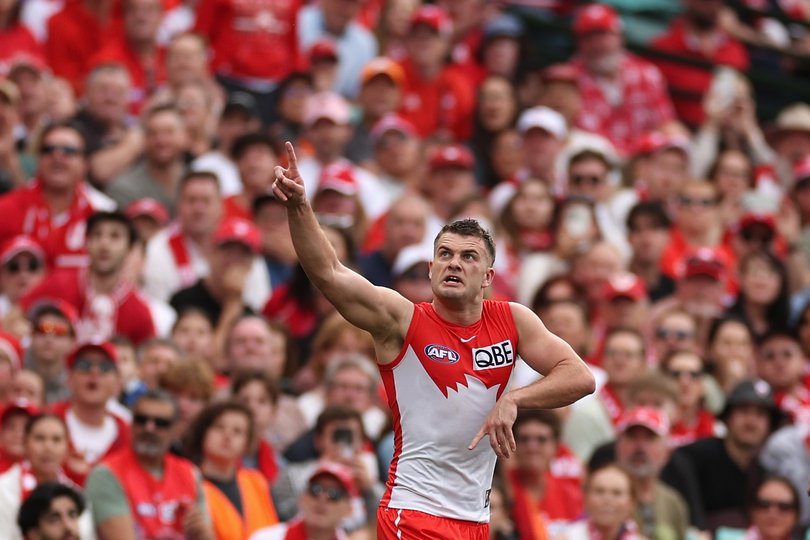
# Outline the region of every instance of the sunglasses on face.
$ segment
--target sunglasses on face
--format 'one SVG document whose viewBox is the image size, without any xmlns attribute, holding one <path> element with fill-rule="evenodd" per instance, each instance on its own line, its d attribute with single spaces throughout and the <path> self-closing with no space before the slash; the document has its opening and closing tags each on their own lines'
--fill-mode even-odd
<svg viewBox="0 0 810 540">
<path fill-rule="evenodd" d="M 63 337 L 71 335 L 71 330 L 69 325 L 63 323 L 51 321 L 41 321 L 34 329 L 34 334 L 53 335 L 59 337 Z"/>
<path fill-rule="evenodd" d="M 698 370 L 679 370 L 673 369 L 666 372 L 671 377 L 675 379 L 680 379 L 686 377 L 692 380 L 696 380 L 700 379 L 702 375 L 702 371 Z"/>
<path fill-rule="evenodd" d="M 773 234 L 769 232 L 757 231 L 748 228 L 741 230 L 740 235 L 743 240 L 747 242 L 756 242 L 765 244 L 773 241 Z"/>
<path fill-rule="evenodd" d="M 30 273 L 34 273 L 40 270 L 42 267 L 41 263 L 37 259 L 33 259 L 29 261 L 28 260 L 28 264 L 23 264 L 19 261 L 13 260 L 6 264 L 5 267 L 6 271 L 12 274 L 17 274 L 22 271 L 26 271 Z"/>
<path fill-rule="evenodd" d="M 655 333 L 657 338 L 662 339 L 672 339 L 678 341 L 684 341 L 692 338 L 695 335 L 691 332 L 683 330 L 671 330 L 664 328 L 657 328 Z"/>
<path fill-rule="evenodd" d="M 680 196 L 679 199 L 680 204 L 684 206 L 701 207 L 706 208 L 710 208 L 716 205 L 716 198 L 694 198 L 686 196 Z"/>
<path fill-rule="evenodd" d="M 142 427 L 147 426 L 150 422 L 154 424 L 157 429 L 167 429 L 173 425 L 173 419 L 164 417 L 154 416 L 139 413 L 133 414 L 133 423 L 138 426 Z"/>
<path fill-rule="evenodd" d="M 323 493 L 330 502 L 336 502 L 348 496 L 345 490 L 338 488 L 330 488 L 317 483 L 310 483 L 307 488 L 307 492 L 312 496 L 317 498 Z"/>
<path fill-rule="evenodd" d="M 75 361 L 73 368 L 75 370 L 84 373 L 88 373 L 95 367 L 97 367 L 101 373 L 105 374 L 113 372 L 116 370 L 115 364 L 110 361 L 99 361 L 87 358 L 80 358 Z"/>
<path fill-rule="evenodd" d="M 60 152 L 66 156 L 76 156 L 80 155 L 84 152 L 80 147 L 68 145 L 47 144 L 42 147 L 41 151 L 42 155 L 50 156 L 56 153 L 57 151 Z"/>
<path fill-rule="evenodd" d="M 588 185 L 594 187 L 602 183 L 602 177 L 595 175 L 572 175 L 571 180 L 572 184 L 576 186 L 583 186 Z"/>
<path fill-rule="evenodd" d="M 791 512 L 797 510 L 797 505 L 792 502 L 771 500 L 771 499 L 757 498 L 754 503 L 755 508 L 765 510 L 772 508 L 776 508 L 781 512 Z"/>
</svg>

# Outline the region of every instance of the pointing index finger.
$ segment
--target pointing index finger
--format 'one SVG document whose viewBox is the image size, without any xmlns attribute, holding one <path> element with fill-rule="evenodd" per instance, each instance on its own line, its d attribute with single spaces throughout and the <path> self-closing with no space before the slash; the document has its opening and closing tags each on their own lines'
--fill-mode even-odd
<svg viewBox="0 0 810 540">
<path fill-rule="evenodd" d="M 288 171 L 297 173 L 297 159 L 294 148 L 291 142 L 287 141 L 285 145 L 288 157 Z"/>
</svg>

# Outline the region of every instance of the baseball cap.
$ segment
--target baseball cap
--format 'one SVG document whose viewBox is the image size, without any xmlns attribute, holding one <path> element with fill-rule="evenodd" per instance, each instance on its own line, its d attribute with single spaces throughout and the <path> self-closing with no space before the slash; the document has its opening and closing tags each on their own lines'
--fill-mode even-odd
<svg viewBox="0 0 810 540">
<path fill-rule="evenodd" d="M 53 313 L 54 311 L 60 314 L 63 318 L 67 320 L 71 327 L 71 330 L 75 331 L 76 324 L 78 323 L 78 312 L 73 305 L 61 299 L 45 298 L 35 302 L 29 309 L 27 313 L 28 320 L 33 322 L 45 313 L 49 312 Z"/>
<path fill-rule="evenodd" d="M 67 368 L 70 370 L 81 355 L 90 351 L 99 351 L 116 365 L 118 361 L 117 353 L 114 345 L 108 341 L 101 341 L 99 342 L 86 342 L 75 347 L 68 356 L 66 362 Z"/>
<path fill-rule="evenodd" d="M 229 94 L 222 111 L 221 116 L 225 117 L 233 113 L 240 112 L 246 114 L 251 117 L 258 117 L 259 115 L 257 102 L 253 95 L 246 92 L 237 91 Z"/>
<path fill-rule="evenodd" d="M 627 298 L 636 301 L 646 298 L 647 294 L 646 287 L 643 281 L 640 277 L 633 273 L 629 272 L 621 272 L 610 277 L 605 284 L 604 296 L 605 300 L 610 301 L 619 298 Z"/>
<path fill-rule="evenodd" d="M 612 32 L 617 33 L 622 31 L 622 24 L 620 18 L 614 9 L 610 6 L 599 4 L 590 4 L 578 12 L 575 19 L 573 27 L 575 34 L 580 35 L 595 32 Z"/>
<path fill-rule="evenodd" d="M 19 102 L 20 96 L 18 88 L 14 82 L 10 80 L 6 79 L 0 79 L 0 94 L 7 100 L 9 104 L 16 107 Z"/>
<path fill-rule="evenodd" d="M 430 263 L 433 259 L 433 248 L 431 244 L 422 242 L 424 243 L 409 245 L 400 250 L 392 266 L 392 277 L 397 278 L 417 264 L 422 263 Z"/>
<path fill-rule="evenodd" d="M 556 63 L 548 66 L 541 71 L 540 75 L 543 82 L 566 82 L 574 84 L 577 84 L 579 76 L 579 70 L 574 65 L 566 63 Z"/>
<path fill-rule="evenodd" d="M 343 163 L 337 163 L 325 167 L 322 171 L 318 186 L 318 192 L 326 190 L 332 190 L 346 196 L 354 196 L 358 191 L 356 178 L 353 170 L 350 165 Z"/>
<path fill-rule="evenodd" d="M 507 13 L 503 13 L 487 21 L 483 26 L 483 31 L 484 39 L 508 38 L 519 39 L 523 34 L 524 30 L 522 22 L 515 16 Z"/>
<path fill-rule="evenodd" d="M 637 141 L 635 147 L 634 155 L 650 155 L 665 150 L 673 149 L 681 151 L 688 156 L 690 152 L 689 141 L 683 138 L 672 136 L 659 132 L 650 132 L 641 136 Z"/>
<path fill-rule="evenodd" d="M 23 349 L 19 339 L 14 335 L 4 331 L 0 331 L 0 352 L 5 353 L 15 369 L 19 369 L 22 367 Z"/>
<path fill-rule="evenodd" d="M 4 424 L 8 418 L 15 414 L 23 414 L 30 418 L 31 417 L 39 414 L 40 410 L 36 405 L 24 399 L 19 399 L 8 404 L 2 411 L 0 415 L 0 425 Z"/>
<path fill-rule="evenodd" d="M 354 483 L 351 472 L 348 468 L 338 463 L 326 461 L 321 461 L 316 467 L 308 479 L 308 483 L 312 482 L 317 478 L 323 476 L 331 476 L 337 480 L 350 496 L 356 496 L 357 492 Z"/>
<path fill-rule="evenodd" d="M 747 212 L 741 216 L 739 224 L 739 229 L 742 230 L 758 225 L 766 227 L 775 233 L 776 229 L 776 224 L 775 217 L 771 214 L 752 212 Z"/>
<path fill-rule="evenodd" d="M 413 29 L 416 25 L 421 24 L 425 25 L 436 31 L 441 35 L 448 38 L 452 31 L 452 21 L 446 10 L 434 5 L 423 5 L 415 10 L 411 15 L 409 28 Z"/>
<path fill-rule="evenodd" d="M 567 137 L 568 131 L 567 125 L 564 117 L 556 111 L 547 107 L 542 106 L 538 106 L 526 110 L 520 116 L 517 123 L 517 129 L 522 134 L 526 134 L 529 130 L 539 128 L 549 133 L 559 140 L 563 140 Z"/>
<path fill-rule="evenodd" d="M 169 220 L 169 214 L 165 207 L 158 201 L 152 198 L 141 198 L 129 204 L 124 212 L 131 221 L 137 217 L 149 217 L 155 220 L 159 225 L 163 226 L 167 224 Z"/>
<path fill-rule="evenodd" d="M 338 60 L 338 54 L 335 42 L 328 39 L 320 39 L 313 44 L 309 50 L 309 55 L 310 61 L 314 62 L 318 60 L 324 60 L 329 59 L 334 60 Z"/>
<path fill-rule="evenodd" d="M 261 238 L 260 233 L 253 223 L 242 218 L 235 217 L 231 217 L 223 220 L 219 225 L 213 236 L 213 241 L 216 246 L 220 246 L 227 243 L 239 243 L 249 248 L 254 253 L 260 252 Z"/>
<path fill-rule="evenodd" d="M 339 125 L 344 125 L 349 123 L 351 110 L 348 102 L 341 96 L 333 92 L 325 91 L 313 95 L 308 98 L 305 106 L 304 119 L 305 126 L 311 126 L 321 119 L 327 119 Z"/>
<path fill-rule="evenodd" d="M 364 85 L 373 78 L 381 75 L 387 77 L 398 86 L 401 87 L 405 81 L 405 77 L 404 72 L 399 64 L 387 57 L 376 57 L 367 63 L 363 68 L 361 75 L 361 83 Z"/>
<path fill-rule="evenodd" d="M 28 71 L 38 75 L 49 70 L 48 66 L 43 57 L 37 54 L 33 54 L 22 52 L 14 56 L 10 62 L 9 77 L 13 78 L 15 74 L 21 71 Z"/>
<path fill-rule="evenodd" d="M 620 418 L 617 427 L 618 433 L 623 434 L 633 427 L 640 426 L 648 429 L 660 437 L 665 437 L 669 434 L 670 428 L 669 420 L 666 414 L 662 411 L 653 407 L 643 406 L 633 408 L 625 412 Z"/>
<path fill-rule="evenodd" d="M 432 156 L 429 163 L 429 167 L 431 171 L 442 168 L 449 167 L 458 167 L 466 169 L 472 169 L 474 165 L 474 158 L 470 150 L 463 146 L 456 144 L 444 146 L 438 149 Z"/>
<path fill-rule="evenodd" d="M 376 144 L 385 134 L 391 131 L 396 131 L 410 137 L 417 137 L 416 127 L 409 121 L 398 114 L 394 113 L 387 113 L 374 124 L 370 132 L 370 136 L 372 144 Z"/>
<path fill-rule="evenodd" d="M 765 381 L 761 379 L 749 379 L 741 382 L 732 389 L 726 401 L 724 408 L 719 416 L 720 420 L 725 420 L 732 409 L 737 406 L 746 405 L 751 405 L 760 406 L 768 409 L 771 415 L 772 426 L 779 422 L 782 417 L 782 413 L 775 402 L 772 390 L 769 384 Z"/>
<path fill-rule="evenodd" d="M 726 268 L 726 264 L 718 255 L 713 248 L 700 248 L 699 249 L 689 252 L 684 256 L 682 269 L 680 273 L 680 279 L 686 279 L 701 276 L 705 276 L 715 280 L 719 280 L 725 276 Z"/>
<path fill-rule="evenodd" d="M 38 261 L 43 262 L 45 259 L 45 254 L 42 248 L 38 242 L 29 236 L 25 235 L 17 235 L 6 242 L 0 250 L 0 265 L 5 265 L 13 258 L 21 253 L 28 253 L 34 256 Z"/>
</svg>

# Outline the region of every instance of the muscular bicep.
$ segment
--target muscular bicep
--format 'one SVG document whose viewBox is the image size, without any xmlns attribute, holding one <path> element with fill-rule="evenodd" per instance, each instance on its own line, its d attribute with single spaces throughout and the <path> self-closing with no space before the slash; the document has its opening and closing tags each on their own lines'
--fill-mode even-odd
<svg viewBox="0 0 810 540">
<path fill-rule="evenodd" d="M 547 375 L 559 362 L 581 362 L 580 358 L 570 345 L 547 329 L 537 315 L 523 305 L 512 303 L 511 307 L 513 316 L 519 332 L 519 339 L 517 352 L 527 365 L 542 375 Z"/>
</svg>

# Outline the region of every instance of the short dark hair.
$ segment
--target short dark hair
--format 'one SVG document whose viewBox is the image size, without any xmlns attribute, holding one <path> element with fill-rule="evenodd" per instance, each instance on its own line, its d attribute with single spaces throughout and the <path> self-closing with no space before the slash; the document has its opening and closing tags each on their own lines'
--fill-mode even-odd
<svg viewBox="0 0 810 540">
<path fill-rule="evenodd" d="M 315 434 L 319 435 L 323 433 L 327 425 L 335 421 L 354 420 L 358 422 L 363 430 L 363 425 L 362 418 L 359 412 L 349 406 L 339 405 L 333 405 L 325 408 L 317 418 L 315 426 Z"/>
<path fill-rule="evenodd" d="M 39 143 L 37 147 L 38 153 L 41 154 L 45 145 L 45 141 L 52 132 L 64 129 L 74 131 L 80 138 L 82 145 L 82 153 L 85 157 L 88 153 L 87 142 L 87 138 L 85 133 L 79 125 L 72 120 L 62 120 L 49 123 L 43 129 L 39 136 Z"/>
<path fill-rule="evenodd" d="M 29 496 L 25 499 L 20 507 L 17 517 L 17 523 L 24 537 L 32 530 L 37 528 L 40 522 L 50 509 L 53 502 L 56 498 L 66 497 L 72 500 L 76 507 L 78 515 L 84 512 L 85 506 L 84 498 L 77 490 L 70 486 L 57 482 L 45 482 L 38 485 Z"/>
<path fill-rule="evenodd" d="M 142 401 L 156 401 L 169 403 L 172 406 L 173 412 L 172 416 L 175 421 L 179 416 L 179 409 L 176 401 L 171 393 L 161 388 L 156 388 L 152 389 L 148 389 L 136 399 L 131 408 L 132 412 L 136 410 Z"/>
<path fill-rule="evenodd" d="M 183 119 L 183 116 L 179 108 L 174 103 L 168 102 L 170 103 L 161 103 L 148 108 L 142 114 L 142 122 L 144 125 L 152 119 L 153 117 L 163 113 L 169 113 L 174 114 L 182 123 Z"/>
<path fill-rule="evenodd" d="M 250 448 L 255 436 L 255 426 L 251 409 L 241 401 L 231 399 L 224 401 L 214 402 L 206 406 L 196 417 L 188 429 L 184 445 L 185 453 L 191 460 L 199 465 L 204 457 L 204 441 L 208 431 L 218 418 L 229 412 L 234 412 L 244 415 L 248 421 L 248 439 L 245 451 Z"/>
<path fill-rule="evenodd" d="M 231 381 L 231 392 L 232 396 L 236 396 L 241 390 L 245 386 L 252 382 L 259 382 L 264 388 L 270 398 L 271 404 L 276 405 L 280 393 L 277 382 L 265 370 L 257 369 L 244 369 L 236 372 Z"/>
<path fill-rule="evenodd" d="M 209 181 L 215 185 L 218 192 L 221 190 L 220 185 L 219 178 L 215 172 L 204 170 L 192 170 L 185 173 L 181 178 L 178 184 L 177 191 L 178 194 L 182 192 L 188 184 L 194 181 Z"/>
<path fill-rule="evenodd" d="M 454 221 L 443 226 L 437 235 L 434 240 L 434 251 L 442 236 L 446 234 L 455 234 L 460 236 L 475 237 L 483 240 L 492 265 L 495 260 L 495 245 L 490 232 L 483 228 L 477 220 L 469 218 Z"/>
<path fill-rule="evenodd" d="M 581 161 L 590 160 L 596 160 L 601 162 L 606 168 L 608 172 L 612 169 L 612 165 L 606 156 L 602 153 L 596 150 L 586 148 L 574 154 L 569 160 L 568 165 L 568 169 Z"/>
<path fill-rule="evenodd" d="M 274 155 L 278 155 L 278 146 L 275 140 L 270 136 L 261 132 L 252 132 L 237 137 L 231 146 L 231 156 L 232 160 L 237 161 L 251 148 L 258 146 L 263 146 L 270 150 Z"/>
<path fill-rule="evenodd" d="M 43 317 L 50 315 L 66 322 L 69 328 L 71 337 L 75 334 L 73 323 L 67 315 L 52 301 L 47 301 L 47 300 L 35 304 L 29 313 L 29 317 L 33 326 L 37 326 Z"/>
<path fill-rule="evenodd" d="M 635 224 L 638 219 L 644 216 L 649 217 L 655 224 L 656 228 L 667 229 L 671 228 L 671 220 L 663 206 L 659 202 L 649 201 L 644 201 L 638 203 L 632 207 L 627 216 L 626 222 L 627 230 L 631 232 L 635 231 Z"/>
<path fill-rule="evenodd" d="M 26 423 L 24 433 L 26 438 L 29 436 L 33 429 L 39 422 L 48 419 L 54 419 L 64 427 L 66 438 L 68 434 L 67 427 L 63 418 L 56 414 L 51 412 L 43 412 L 30 417 Z"/>
<path fill-rule="evenodd" d="M 531 422 L 538 422 L 548 426 L 551 430 L 555 441 L 559 441 L 561 433 L 561 424 L 559 416 L 551 410 L 545 409 L 524 409 L 519 411 L 516 419 L 512 427 L 513 434 L 516 435 L 521 425 Z"/>
<path fill-rule="evenodd" d="M 129 246 L 132 247 L 138 238 L 138 234 L 131 220 L 122 211 L 99 211 L 94 213 L 87 219 L 86 226 L 86 236 L 90 237 L 96 227 L 103 223 L 118 223 L 124 226 L 127 230 L 129 242 Z"/>
<path fill-rule="evenodd" d="M 620 326 L 609 329 L 606 333 L 602 342 L 606 345 L 613 336 L 620 334 L 625 334 L 634 336 L 639 342 L 641 344 L 642 356 L 646 357 L 646 341 L 642 333 L 634 328 L 625 326 Z"/>
</svg>

